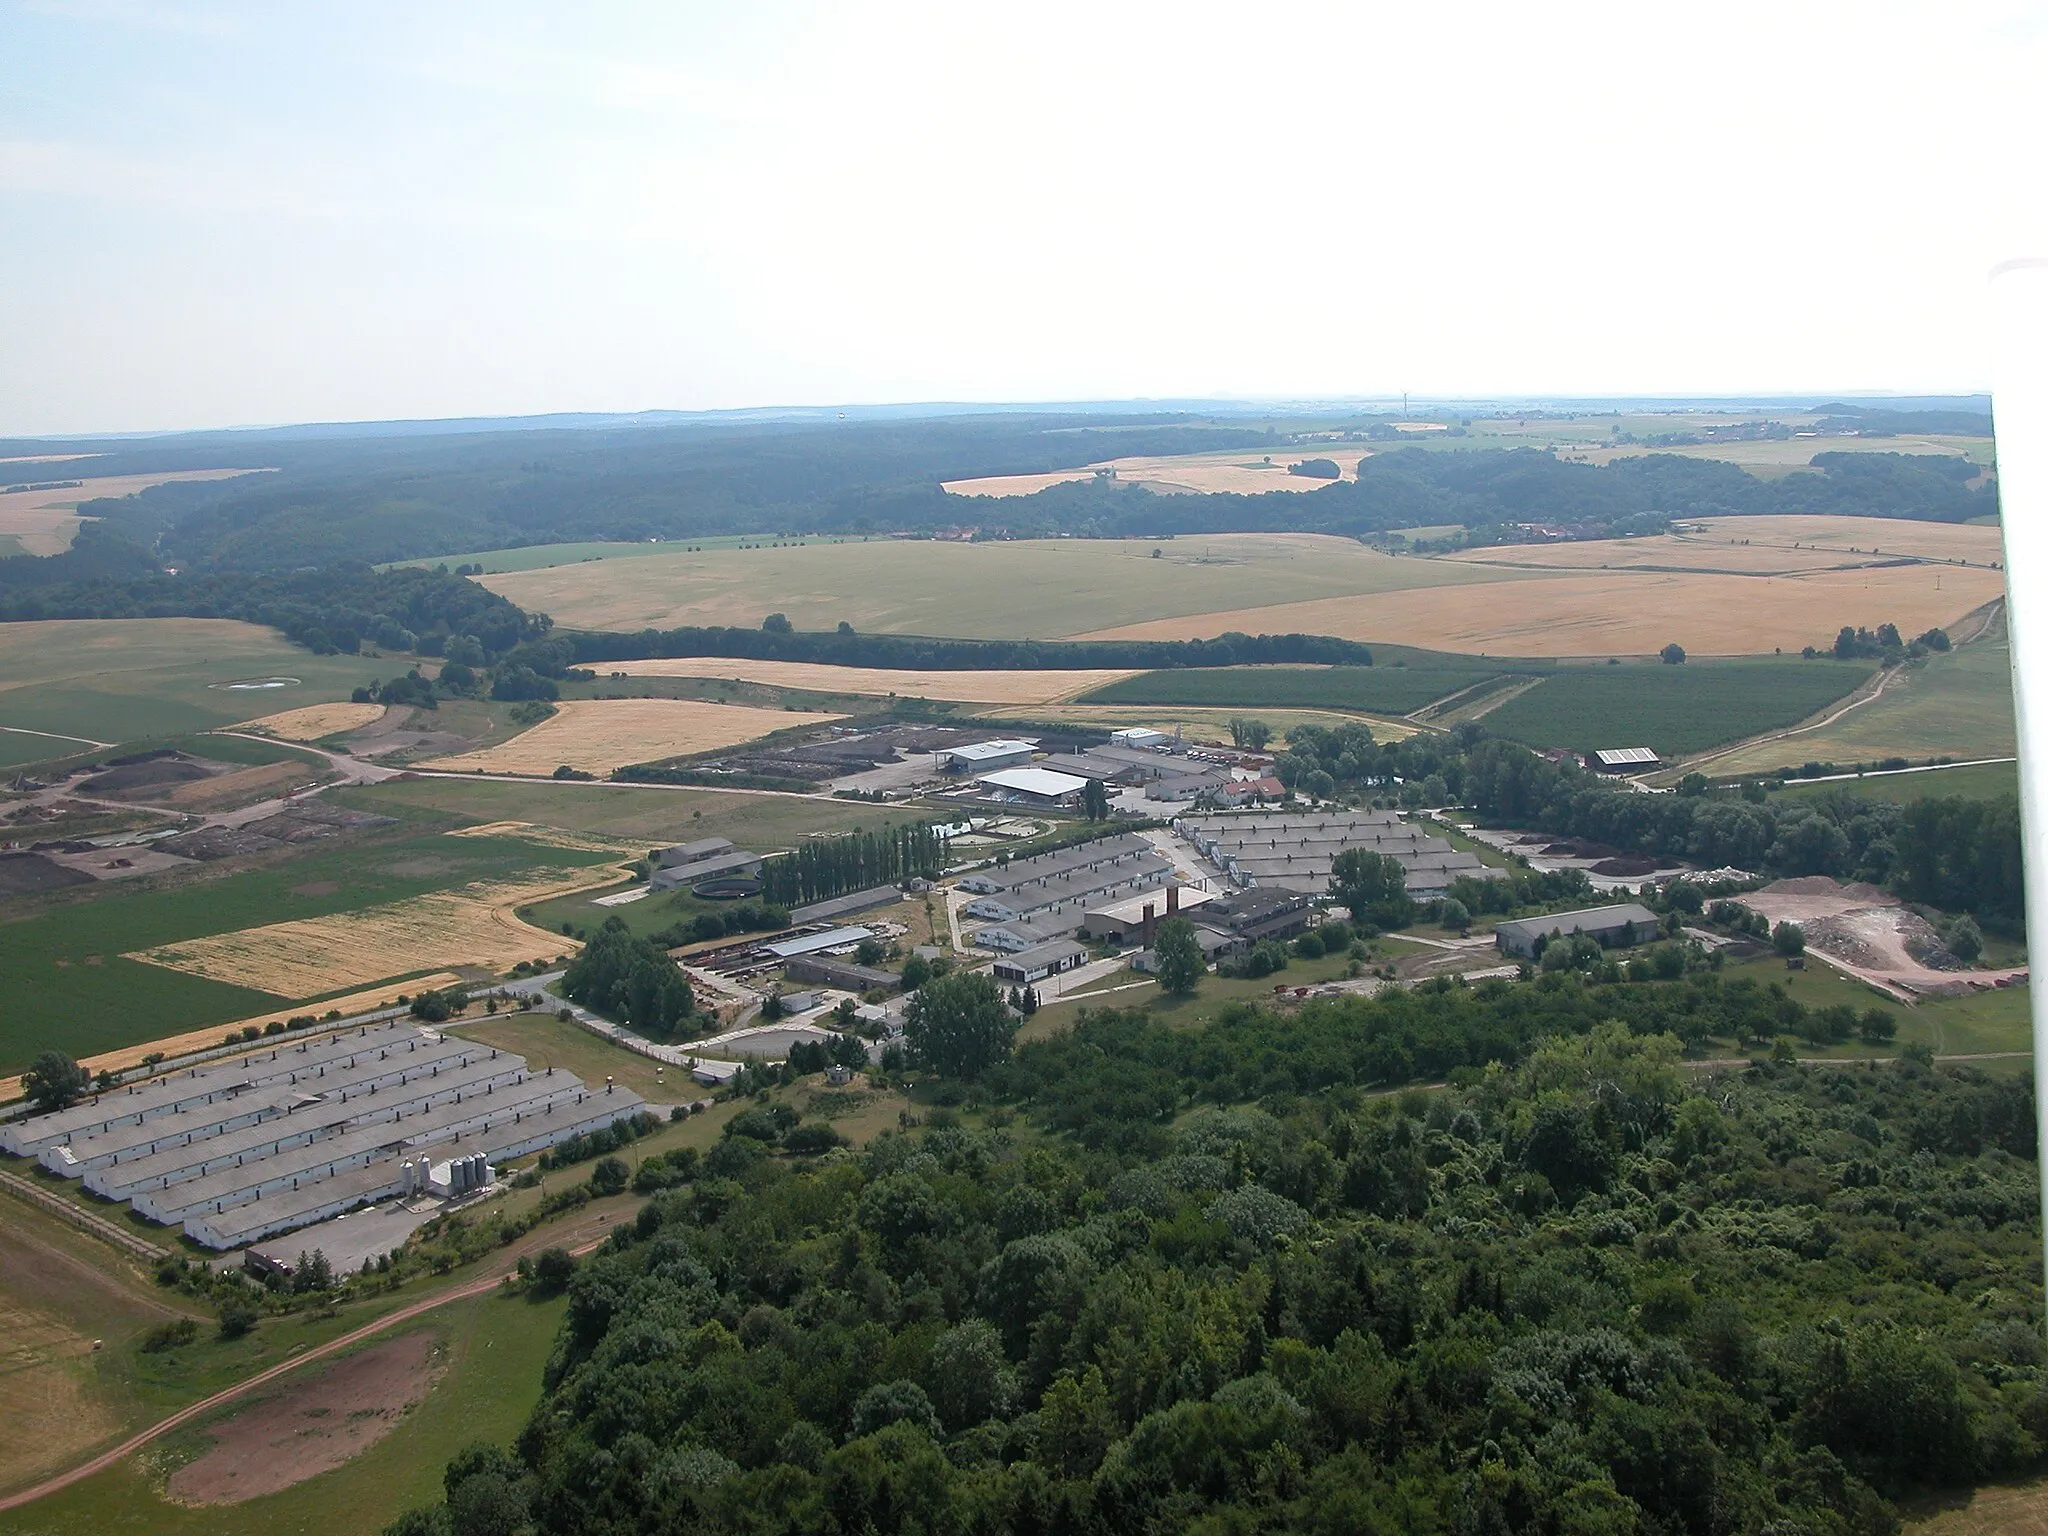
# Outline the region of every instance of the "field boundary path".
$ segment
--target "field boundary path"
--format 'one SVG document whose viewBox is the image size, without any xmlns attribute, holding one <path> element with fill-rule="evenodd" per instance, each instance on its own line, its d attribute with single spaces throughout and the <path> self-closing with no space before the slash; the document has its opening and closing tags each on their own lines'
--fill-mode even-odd
<svg viewBox="0 0 2048 1536">
<path fill-rule="evenodd" d="M 37 1187 L 33 1182 L 11 1172 L 0 1171 L 0 1186 L 24 1201 L 136 1256 L 155 1263 L 171 1255 L 169 1251 Z"/>
<path fill-rule="evenodd" d="M 1855 710 L 1876 701 L 1890 684 L 1905 670 L 1902 663 L 1893 667 L 1881 669 L 1874 679 L 1864 685 L 1846 702 L 1830 708 L 1831 712 L 1820 718 L 1775 731 L 1763 733 L 1707 752 L 1686 760 L 1675 766 L 1690 771 L 1704 768 L 1709 764 L 1747 749 L 1823 729 Z"/>
<path fill-rule="evenodd" d="M 496 1290 L 512 1268 L 503 1265 L 474 1280 L 396 1310 L 332 1340 L 312 1348 L 176 1412 L 83 1463 L 28 1488 L 0 1496 L 0 1512 L 17 1508 L 58 1492 L 123 1461 L 158 1438 L 237 1399 L 302 1366 L 333 1355 L 360 1342 L 441 1307 Z M 592 1239 L 570 1250 L 577 1257 L 590 1252 L 608 1240 L 607 1236 Z"/>
</svg>

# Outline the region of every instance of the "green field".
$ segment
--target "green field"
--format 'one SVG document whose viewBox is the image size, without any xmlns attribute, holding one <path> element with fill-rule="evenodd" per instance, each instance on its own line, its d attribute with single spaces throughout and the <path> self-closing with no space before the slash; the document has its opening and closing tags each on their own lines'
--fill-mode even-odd
<svg viewBox="0 0 2048 1536">
<path fill-rule="evenodd" d="M 2017 763 L 2010 762 L 1947 768 L 1921 772 L 1880 774 L 1851 779 L 1812 783 L 1787 781 L 1778 795 L 1796 798 L 1816 798 L 1838 791 L 1860 799 L 1901 803 L 1925 797 L 1991 798 L 2018 793 Z"/>
<path fill-rule="evenodd" d="M 363 657 L 318 657 L 260 626 L 223 620 L 151 619 L 51 621 L 0 625 L 0 726 L 62 734 L 75 741 L 0 735 L 0 766 L 65 756 L 98 743 L 120 743 L 207 729 L 309 704 L 347 698 L 353 688 L 402 668 L 395 662 Z M 244 690 L 226 684 L 272 678 L 293 680 L 283 686 Z"/>
<path fill-rule="evenodd" d="M 1969 758 L 2013 755 L 2017 749 L 2012 700 L 2009 649 L 2000 624 L 1980 639 L 1907 669 L 1887 683 L 1881 696 L 1821 728 L 1750 746 L 1710 761 L 1704 769 L 1713 775 L 1761 774 L 1810 761 L 1831 761 L 1846 765 L 1897 756 L 1920 762 L 1938 756 Z"/>
<path fill-rule="evenodd" d="M 831 629 L 844 620 L 864 632 L 1007 638 L 1059 638 L 1109 627 L 1295 601 L 1549 577 L 1544 573 L 1382 555 L 1346 537 L 1301 534 L 1231 534 L 1152 540 L 1028 540 L 975 543 L 892 539 L 679 552 L 672 545 L 641 557 L 570 564 L 487 577 L 485 583 L 527 609 L 550 613 L 560 625 L 608 631 L 720 624 L 754 627 L 770 612 L 784 612 L 799 629 Z"/>
<path fill-rule="evenodd" d="M 1323 667 L 1193 668 L 1150 672 L 1122 680 L 1087 694 L 1082 702 L 1256 708 L 1265 707 L 1298 707 L 1402 715 L 1501 674 L 1501 668 L 1476 664 L 1470 667 Z"/>
<path fill-rule="evenodd" d="M 513 837 L 447 837 L 415 817 L 414 825 L 233 874 L 150 877 L 115 887 L 75 887 L 54 898 L 9 904 L 20 916 L 0 923 L 0 981 L 8 1000 L 0 1015 L 0 1072 L 17 1072 L 42 1049 L 57 1048 L 80 1057 L 274 1010 L 280 998 L 123 957 L 126 952 L 267 923 L 344 912 L 484 880 L 509 880 L 535 868 L 604 863 L 603 854 L 547 847 Z M 394 955 L 393 976 L 433 969 Z"/>
<path fill-rule="evenodd" d="M 1863 684 L 1875 669 L 1868 664 L 1773 657 L 1691 662 L 1675 667 L 1656 663 L 1564 668 L 1482 717 L 1488 731 L 1536 747 L 1584 749 L 1646 745 L 1669 759 L 1799 721 Z"/>
<path fill-rule="evenodd" d="M 390 814 L 439 813 L 473 823 L 524 821 L 569 830 L 613 835 L 657 846 L 714 835 L 728 837 L 738 846 L 769 852 L 791 847 L 800 837 L 904 821 L 903 808 L 821 798 L 680 788 L 637 787 L 540 781 L 517 783 L 443 777 L 387 781 L 376 786 L 328 792 L 330 803 Z"/>
</svg>

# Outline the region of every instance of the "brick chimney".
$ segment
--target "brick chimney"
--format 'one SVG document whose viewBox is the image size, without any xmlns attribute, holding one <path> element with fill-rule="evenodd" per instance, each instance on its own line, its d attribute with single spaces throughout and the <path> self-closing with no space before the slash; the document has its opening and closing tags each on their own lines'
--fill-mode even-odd
<svg viewBox="0 0 2048 1536">
<path fill-rule="evenodd" d="M 1146 948 L 1153 944 L 1156 927 L 1156 915 L 1154 903 L 1145 903 L 1142 910 L 1141 931 L 1141 942 Z"/>
<path fill-rule="evenodd" d="M 1179 911 L 1178 886 L 1170 884 L 1166 889 L 1166 915 L 1171 916 Z"/>
</svg>

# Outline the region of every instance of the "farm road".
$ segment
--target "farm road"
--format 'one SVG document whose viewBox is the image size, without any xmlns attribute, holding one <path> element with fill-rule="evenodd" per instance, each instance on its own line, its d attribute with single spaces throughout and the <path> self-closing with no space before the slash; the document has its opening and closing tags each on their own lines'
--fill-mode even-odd
<svg viewBox="0 0 2048 1536">
<path fill-rule="evenodd" d="M 476 1279 L 394 1311 L 325 1344 L 319 1345 L 177 1412 L 84 1463 L 30 1487 L 0 1497 L 0 1511 L 17 1508 L 51 1495 L 117 1464 L 160 1437 L 219 1408 L 300 1367 L 338 1353 L 366 1339 L 449 1304 L 491 1292 L 516 1266 L 517 1259 L 542 1246 L 565 1246 L 580 1257 L 604 1243 L 612 1223 L 606 1218 L 587 1218 L 566 1232 L 541 1230 L 539 1242 L 525 1241 L 505 1250 L 499 1263 Z M 591 1237 L 589 1233 L 599 1220 L 604 1223 L 605 1233 Z"/>
</svg>

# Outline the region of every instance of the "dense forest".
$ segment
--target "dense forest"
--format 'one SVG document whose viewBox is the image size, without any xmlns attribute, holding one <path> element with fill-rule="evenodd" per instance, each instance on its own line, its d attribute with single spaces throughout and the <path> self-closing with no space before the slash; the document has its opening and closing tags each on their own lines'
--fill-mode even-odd
<svg viewBox="0 0 2048 1536">
<path fill-rule="evenodd" d="M 1140 1013 L 1096 1013 L 951 1094 L 988 1109 L 980 1130 L 933 1110 L 928 1125 L 849 1153 L 786 1107 L 742 1115 L 712 1153 L 646 1182 L 663 1190 L 567 1279 L 568 1311 L 539 1404 L 513 1446 L 475 1445 L 447 1466 L 444 1498 L 397 1521 L 392 1536 L 639 1533 L 1374 1533 L 1790 1533 L 1890 1536 L 1898 1495 L 2035 1469 L 2048 1431 L 2031 1085 L 1926 1064 L 1686 1070 L 1671 1023 L 1796 1005 L 1758 989 L 1735 1002 L 1711 975 L 1667 984 L 1596 986 L 1562 975 L 1308 1005 L 1292 1018 L 1242 1006 L 1208 1029 L 1169 1028 Z M 1375 1096 L 1387 1036 L 1439 1044 L 1450 1086 Z"/>
<path fill-rule="evenodd" d="M 71 555 L 0 560 L 0 622 L 52 619 L 166 617 L 226 618 L 270 626 L 314 652 L 354 654 L 366 643 L 392 650 L 442 655 L 452 640 L 468 637 L 481 653 L 474 661 L 496 658 L 547 635 L 551 622 L 545 615 L 530 614 L 473 581 L 438 570 L 407 568 L 379 571 L 352 561 L 314 571 L 158 573 L 143 559 L 140 566 L 65 579 L 66 572 L 107 557 L 115 541 L 87 526 Z"/>
<path fill-rule="evenodd" d="M 581 540 L 677 539 L 735 533 L 928 531 L 964 524 L 987 524 L 1013 535 L 1140 536 L 1281 529 L 1365 536 L 1422 526 L 1465 525 L 1472 543 L 1515 541 L 1529 522 L 1599 537 L 1659 530 L 1676 516 L 1786 512 L 1831 512 L 1958 521 L 1995 510 L 1995 492 L 1964 459 L 1882 452 L 1818 455 L 1812 470 L 1764 481 L 1733 465 L 1657 453 L 1600 466 L 1564 461 L 1542 450 L 1386 448 L 1362 460 L 1358 478 L 1291 495 L 1157 494 L 1126 482 L 1065 483 L 1028 497 L 995 500 L 947 495 L 943 480 L 1071 468 L 1112 457 L 1235 448 L 1286 453 L 1289 439 L 1274 432 L 1177 416 L 1059 416 L 1016 413 L 943 418 L 749 422 L 429 434 L 371 428 L 193 436 L 97 444 L 96 473 L 262 463 L 275 473 L 165 484 L 128 498 L 85 503 L 109 543 L 70 562 L 63 581 L 114 573 L 96 567 L 137 559 L 187 570 L 287 570 L 357 560 L 377 563 L 471 550 Z"/>
</svg>

